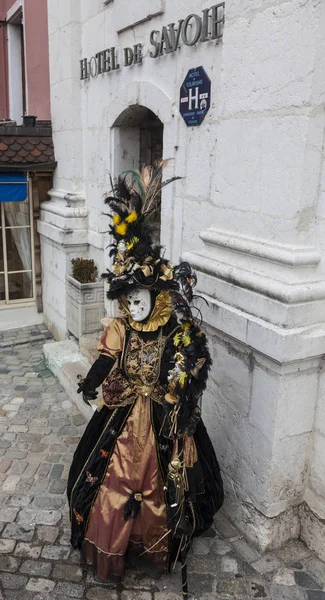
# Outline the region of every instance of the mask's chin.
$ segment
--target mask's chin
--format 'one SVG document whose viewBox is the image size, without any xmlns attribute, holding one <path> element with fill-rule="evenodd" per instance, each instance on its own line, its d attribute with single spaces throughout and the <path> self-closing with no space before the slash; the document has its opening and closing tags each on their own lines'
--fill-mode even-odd
<svg viewBox="0 0 325 600">
<path fill-rule="evenodd" d="M 138 322 L 142 322 L 146 321 L 149 317 L 150 315 L 150 311 L 148 315 L 147 313 L 146 316 L 140 315 L 137 313 L 133 313 L 130 311 L 131 312 L 131 316 L 133 320 L 133 321 Z"/>
<path fill-rule="evenodd" d="M 138 288 L 138 289 L 131 291 L 126 297 L 127 306 L 132 318 L 136 322 L 143 322 L 148 319 L 151 313 L 152 304 L 150 291 L 146 289 Z"/>
</svg>

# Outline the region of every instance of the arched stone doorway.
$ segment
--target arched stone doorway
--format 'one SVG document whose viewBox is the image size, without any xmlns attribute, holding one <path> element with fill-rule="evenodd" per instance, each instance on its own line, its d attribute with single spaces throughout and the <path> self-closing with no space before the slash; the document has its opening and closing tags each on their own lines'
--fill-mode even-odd
<svg viewBox="0 0 325 600">
<path fill-rule="evenodd" d="M 126 169 L 140 169 L 144 166 L 157 163 L 163 156 L 163 140 L 164 126 L 156 114 L 146 107 L 139 105 L 131 105 L 118 116 L 113 125 L 113 172 L 114 176 Z M 160 242 L 161 217 L 160 212 L 157 212 L 153 223 L 156 241 Z"/>
</svg>

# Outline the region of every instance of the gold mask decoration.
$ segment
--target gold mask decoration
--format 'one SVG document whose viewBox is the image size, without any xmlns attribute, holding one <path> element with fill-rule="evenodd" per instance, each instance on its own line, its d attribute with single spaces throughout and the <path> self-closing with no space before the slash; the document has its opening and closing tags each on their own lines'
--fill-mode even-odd
<svg viewBox="0 0 325 600">
<path fill-rule="evenodd" d="M 163 273 L 163 275 L 158 278 L 164 281 L 169 281 L 173 279 L 174 274 L 174 270 L 172 266 L 170 264 L 166 265 L 162 264 L 161 266 L 161 270 Z"/>
</svg>

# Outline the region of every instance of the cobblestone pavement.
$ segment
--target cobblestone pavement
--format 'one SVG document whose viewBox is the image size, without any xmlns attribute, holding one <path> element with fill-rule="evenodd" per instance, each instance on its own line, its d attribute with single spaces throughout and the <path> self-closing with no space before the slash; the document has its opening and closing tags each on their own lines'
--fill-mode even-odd
<svg viewBox="0 0 325 600">
<path fill-rule="evenodd" d="M 73 452 L 85 426 L 84 418 L 69 400 L 59 384 L 45 366 L 42 351 L 44 340 L 51 337 L 42 326 L 6 332 L 0 335 L 0 574 L 0 600 L 67 600 L 71 598 L 94 600 L 181 600 L 179 571 L 157 578 L 142 565 L 128 572 L 122 584 L 103 584 L 93 576 L 91 569 L 80 563 L 79 553 L 69 547 L 69 523 L 65 489 L 68 471 Z M 224 517 L 218 516 L 213 530 L 195 542 L 189 564 L 189 580 L 192 600 L 247 600 L 257 598 L 277 600 L 325 600 L 325 566 L 300 542 L 292 542 L 285 549 L 262 556 L 240 536 Z"/>
</svg>

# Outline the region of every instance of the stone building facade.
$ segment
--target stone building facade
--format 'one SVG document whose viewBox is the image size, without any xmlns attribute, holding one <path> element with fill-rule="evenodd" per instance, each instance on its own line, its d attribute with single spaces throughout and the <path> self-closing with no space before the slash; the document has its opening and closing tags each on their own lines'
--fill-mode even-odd
<svg viewBox="0 0 325 600">
<path fill-rule="evenodd" d="M 39 205 L 47 199 L 47 193 L 52 187 L 52 174 L 56 165 L 55 160 L 50 119 L 50 94 L 47 14 L 47 4 L 42 0 L 0 0 L 0 331 L 24 325 L 35 325 L 43 322 L 41 261 L 40 256 L 40 242 L 37 226 L 39 215 Z"/>
<path fill-rule="evenodd" d="M 323 370 L 325 342 L 325 170 L 324 156 L 325 48 L 325 3 L 319 0 L 228 0 L 217 8 L 205 0 L 141 0 L 131 4 L 125 0 L 48 0 L 52 118 L 57 165 L 50 201 L 43 203 L 38 227 L 42 244 L 44 309 L 46 322 L 58 339 L 66 338 L 66 276 L 70 271 L 70 259 L 78 255 L 93 257 L 100 272 L 108 263 L 107 221 L 103 216 L 103 195 L 109 188 L 109 175 L 150 160 L 160 154 L 173 158 L 166 172 L 184 177 L 164 192 L 161 219 L 161 240 L 175 264 L 181 257 L 192 262 L 199 275 L 198 288 L 210 305 L 201 304 L 205 323 L 211 337 L 214 364 L 202 411 L 222 464 L 227 494 L 225 510 L 246 535 L 264 549 L 279 546 L 288 539 L 301 537 L 325 559 L 323 539 L 325 534 L 325 374 Z M 211 81 L 210 108 L 200 126 L 187 126 L 180 112 L 180 90 L 189 70 L 202 66 Z M 226 16 L 221 40 L 219 17 L 224 8 Z"/>
</svg>

